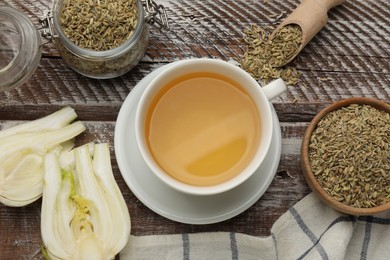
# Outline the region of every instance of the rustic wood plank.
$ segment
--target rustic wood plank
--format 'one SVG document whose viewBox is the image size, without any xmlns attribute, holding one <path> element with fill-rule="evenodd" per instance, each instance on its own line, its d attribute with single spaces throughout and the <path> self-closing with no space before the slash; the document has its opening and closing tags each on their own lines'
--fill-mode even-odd
<svg viewBox="0 0 390 260">
<path fill-rule="evenodd" d="M 282 123 L 282 155 L 281 162 L 276 175 L 271 185 L 265 194 L 251 208 L 239 215 L 229 220 L 219 223 L 207 225 L 190 225 L 177 223 L 159 216 L 141 203 L 130 190 L 125 183 L 119 171 L 113 150 L 113 135 L 115 127 L 115 122 L 86 122 L 87 132 L 77 138 L 77 143 L 82 144 L 90 141 L 101 142 L 106 142 L 110 143 L 113 168 L 115 177 L 127 203 L 131 215 L 132 229 L 131 234 L 136 235 L 159 234 L 170 234 L 187 232 L 232 231 L 258 236 L 270 236 L 270 229 L 275 220 L 302 198 L 310 192 L 301 172 L 299 161 L 300 142 L 307 123 Z M 22 208 L 11 208 L 0 204 L 0 248 L 5 249 L 0 252 L 0 259 L 14 259 L 16 251 L 21 259 L 43 259 L 40 250 L 41 241 L 40 232 L 40 215 L 41 199 L 30 205 Z M 21 123 L 20 121 L 0 121 L 0 129 L 6 128 Z"/>
<path fill-rule="evenodd" d="M 224 1 L 202 0 L 155 0 L 167 7 L 171 27 L 171 31 L 160 31 L 152 27 L 147 52 L 141 63 L 124 76 L 108 80 L 95 80 L 84 77 L 74 72 L 62 61 L 53 43 L 43 45 L 43 57 L 34 76 L 23 86 L 0 94 L 0 130 L 20 122 L 16 120 L 31 120 L 51 113 L 66 105 L 74 107 L 82 120 L 86 122 L 88 130 L 78 138 L 78 144 L 93 141 L 110 143 L 114 175 L 127 202 L 132 219 L 132 235 L 165 234 L 216 231 L 231 231 L 260 236 L 268 236 L 272 225 L 285 211 L 311 191 L 303 178 L 299 162 L 300 143 L 307 124 L 318 111 L 328 104 L 341 99 L 356 96 L 373 97 L 390 103 L 390 20 L 390 2 L 386 0 L 361 0 L 349 1 L 329 12 L 329 22 L 307 46 L 291 65 L 302 73 L 301 82 L 295 86 L 289 86 L 288 91 L 272 102 L 282 123 L 282 157 L 276 176 L 268 190 L 251 208 L 234 218 L 220 223 L 209 225 L 186 225 L 167 220 L 145 207 L 128 188 L 120 174 L 113 151 L 115 119 L 123 101 L 137 83 L 151 71 L 172 61 L 196 57 L 207 57 L 228 60 L 239 60 L 246 49 L 242 41 L 242 30 L 253 23 L 263 26 L 276 26 L 298 5 L 299 0 L 276 0 L 265 3 L 261 0 L 230 0 Z M 0 259 L 43 259 L 40 249 L 40 200 L 24 208 L 11 208 L 0 205 Z M 49 7 L 52 0 L 3 0 L 0 4 L 8 4 L 28 15 L 38 27 L 38 19 Z M 272 18 L 274 14 L 284 14 L 278 19 Z"/>
<path fill-rule="evenodd" d="M 80 75 L 72 70 L 60 59 L 42 59 L 41 63 L 33 77 L 24 85 L 13 90 L 0 93 L 0 120 L 12 119 L 21 120 L 31 118 L 37 118 L 57 110 L 61 107 L 68 105 L 76 109 L 81 119 L 86 120 L 115 120 L 122 103 L 133 87 L 145 76 L 150 72 L 166 63 L 141 63 L 130 72 L 123 76 L 114 79 L 102 80 L 91 79 Z M 273 101 L 281 121 L 308 121 L 321 109 L 326 105 L 341 99 L 357 96 L 362 96 L 380 99 L 390 103 L 390 73 L 376 73 L 368 72 L 364 73 L 314 70 L 304 70 L 300 83 L 295 86 L 289 86 L 287 92 Z"/>
<path fill-rule="evenodd" d="M 167 9 L 171 26 L 171 31 L 160 31 L 152 27 L 150 34 L 150 44 L 145 60 L 168 62 L 174 60 L 191 57 L 238 58 L 242 55 L 244 48 L 241 38 L 243 29 L 252 24 L 258 24 L 264 26 L 276 26 L 299 4 L 299 0 L 273 1 L 266 3 L 262 1 L 247 1 L 243 0 L 217 1 L 210 0 L 202 1 L 165 1 L 161 0 L 156 2 L 163 4 Z M 339 65 L 328 54 L 341 56 L 350 55 L 364 57 L 380 57 L 389 59 L 389 29 L 390 6 L 388 0 L 369 1 L 357 0 L 355 1 L 348 1 L 329 12 L 329 22 L 305 49 L 300 56 L 301 60 L 296 65 L 305 68 L 316 64 L 324 70 L 324 65 L 333 66 Z M 38 27 L 40 26 L 38 21 L 44 10 L 49 10 L 51 0 L 30 1 L 26 0 L 5 0 L 4 3 L 16 8 L 29 16 Z M 43 56 L 59 56 L 58 52 L 53 43 L 44 45 Z M 350 62 L 351 69 L 376 70 L 375 61 L 366 65 Z M 284 14 L 277 21 L 272 15 Z M 319 61 L 327 60 L 329 64 Z"/>
<path fill-rule="evenodd" d="M 170 31 L 162 32 L 152 28 L 149 47 L 143 61 L 132 71 L 121 77 L 109 80 L 95 80 L 84 77 L 72 71 L 61 59 L 43 58 L 37 71 L 27 83 L 17 89 L 0 94 L 0 119 L 24 119 L 37 117 L 66 105 L 74 106 L 78 111 L 82 119 L 93 120 L 99 119 L 114 120 L 122 102 L 131 90 L 146 74 L 160 66 L 171 61 L 193 57 L 209 57 L 227 60 L 239 60 L 245 48 L 241 39 L 243 28 L 253 23 L 265 26 L 276 24 L 281 21 L 273 21 L 269 14 L 282 13 L 286 16 L 299 2 L 295 0 L 283 1 L 274 1 L 267 3 L 260 1 L 225 1 L 217 2 L 209 1 L 160 1 L 167 7 L 172 27 Z M 390 102 L 390 81 L 389 52 L 390 48 L 388 19 L 389 15 L 388 1 L 361 1 L 347 2 L 329 12 L 329 22 L 324 28 L 307 46 L 292 64 L 303 74 L 301 81 L 298 85 L 289 87 L 287 93 L 274 101 L 277 110 L 282 120 L 297 121 L 307 121 L 326 104 L 345 98 L 356 96 L 367 96 Z M 27 0 L 13 1 L 8 0 L 4 2 L 29 15 L 37 23 L 40 13 L 50 6 L 50 1 L 44 0 L 31 2 Z M 55 47 L 44 48 L 44 57 L 55 57 Z M 308 111 L 307 104 L 313 108 Z"/>
</svg>

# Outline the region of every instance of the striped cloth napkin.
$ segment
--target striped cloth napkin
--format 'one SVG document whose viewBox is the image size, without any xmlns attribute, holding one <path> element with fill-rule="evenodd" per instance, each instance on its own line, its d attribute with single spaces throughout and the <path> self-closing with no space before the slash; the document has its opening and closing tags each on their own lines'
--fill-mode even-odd
<svg viewBox="0 0 390 260">
<path fill-rule="evenodd" d="M 304 198 L 276 221 L 271 229 L 271 237 L 256 237 L 238 233 L 218 232 L 173 235 L 131 236 L 129 242 L 120 255 L 120 259 L 146 259 L 150 260 L 159 259 L 182 259 L 186 260 L 209 259 L 217 260 L 234 259 L 319 259 L 354 259 L 371 259 L 375 260 L 390 259 L 390 211 L 373 216 L 351 216 L 340 213 L 325 205 L 312 193 Z"/>
</svg>

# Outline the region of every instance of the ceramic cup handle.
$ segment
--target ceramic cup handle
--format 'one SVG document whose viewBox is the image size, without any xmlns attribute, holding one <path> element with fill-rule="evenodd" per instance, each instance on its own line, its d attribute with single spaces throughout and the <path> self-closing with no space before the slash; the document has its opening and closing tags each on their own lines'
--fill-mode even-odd
<svg viewBox="0 0 390 260">
<path fill-rule="evenodd" d="M 283 79 L 279 78 L 275 80 L 266 85 L 267 86 L 262 87 L 263 91 L 265 94 L 268 100 L 271 101 L 275 98 L 279 96 L 284 92 L 288 89 L 287 88 Z"/>
</svg>

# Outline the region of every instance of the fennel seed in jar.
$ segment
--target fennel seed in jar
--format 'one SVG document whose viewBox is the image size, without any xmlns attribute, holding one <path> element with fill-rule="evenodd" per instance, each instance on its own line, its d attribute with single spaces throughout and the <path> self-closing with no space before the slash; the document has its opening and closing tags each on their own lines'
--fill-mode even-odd
<svg viewBox="0 0 390 260">
<path fill-rule="evenodd" d="M 277 31 L 271 40 L 271 34 L 274 29 L 273 27 L 262 28 L 256 25 L 251 25 L 251 27 L 244 30 L 244 41 L 246 44 L 246 51 L 240 63 L 242 68 L 257 80 L 262 80 L 265 84 L 280 77 L 289 85 L 296 85 L 301 75 L 295 68 L 287 67 L 277 67 L 281 64 L 283 64 L 293 56 L 299 49 L 302 39 L 302 30 L 298 25 L 290 24 L 283 27 Z"/>
<path fill-rule="evenodd" d="M 311 137 L 309 148 L 309 161 L 315 177 L 325 191 L 337 200 L 347 205 L 359 208 L 369 208 L 382 205 L 390 202 L 390 114 L 368 105 L 352 104 L 329 113 L 319 122 Z"/>
<path fill-rule="evenodd" d="M 131 37 L 137 24 L 138 13 L 136 0 L 64 0 L 61 12 L 60 20 L 61 26 L 67 38 L 68 38 L 79 47 L 96 51 L 103 51 L 112 49 L 118 47 Z"/>
</svg>

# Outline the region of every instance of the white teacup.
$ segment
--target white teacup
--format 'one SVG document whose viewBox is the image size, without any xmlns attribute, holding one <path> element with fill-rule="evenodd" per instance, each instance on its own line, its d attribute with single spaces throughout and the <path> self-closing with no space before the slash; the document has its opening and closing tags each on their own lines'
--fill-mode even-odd
<svg viewBox="0 0 390 260">
<path fill-rule="evenodd" d="M 283 79 L 278 79 L 265 86 L 261 87 L 247 72 L 232 64 L 224 61 L 211 59 L 190 59 L 173 64 L 156 76 L 146 88 L 141 97 L 136 111 L 135 124 L 136 139 L 141 155 L 150 169 L 158 178 L 171 187 L 182 192 L 195 195 L 209 195 L 221 193 L 236 187 L 248 179 L 261 165 L 269 150 L 273 132 L 273 116 L 269 101 L 282 94 L 286 89 Z M 200 184 L 187 181 L 176 176 L 171 171 L 170 159 L 176 159 L 169 154 L 176 154 L 169 150 L 158 153 L 153 150 L 161 144 L 154 145 L 154 140 L 151 134 L 157 131 L 149 130 L 150 126 L 161 124 L 165 128 L 155 134 L 164 133 L 164 143 L 177 138 L 183 140 L 176 135 L 182 135 L 179 129 L 172 125 L 172 136 L 170 136 L 170 125 L 164 126 L 164 121 L 157 124 L 153 120 L 159 122 L 158 113 L 154 112 L 162 97 L 168 93 L 167 88 L 172 89 L 176 88 L 172 82 L 176 80 L 178 84 L 197 77 L 201 79 L 202 75 L 220 75 L 223 83 L 232 82 L 237 84 L 252 101 L 244 102 L 244 105 L 251 103 L 256 112 L 254 117 L 243 114 L 232 119 L 242 122 L 241 117 L 258 122 L 259 137 L 256 142 L 246 142 L 247 147 L 251 146 L 253 151 L 245 161 L 240 159 L 232 163 L 232 169 L 241 162 L 245 162 L 241 168 L 225 180 L 215 183 L 208 184 L 208 180 L 215 177 L 205 176 L 205 183 Z M 212 154 L 212 162 L 217 162 L 220 157 L 222 164 L 214 167 L 218 169 L 226 166 L 229 171 L 232 155 L 226 159 L 222 155 L 229 154 L 235 154 L 237 149 L 225 150 L 210 148 L 213 152 L 207 154 Z M 215 135 L 215 137 L 209 137 L 210 143 L 202 144 L 200 148 L 214 145 L 214 138 L 218 144 L 219 134 L 224 136 L 230 134 L 229 127 L 222 128 L 221 125 L 228 125 L 232 122 L 217 125 L 211 130 L 204 131 Z M 197 97 L 190 94 L 188 100 L 180 98 L 180 102 L 166 103 L 173 105 L 180 103 L 179 109 L 169 115 L 167 122 L 175 122 L 177 116 L 187 116 L 181 106 L 190 106 L 191 98 Z M 184 149 L 182 159 L 186 160 L 190 157 L 197 157 L 198 147 L 190 147 L 186 143 L 196 146 L 198 141 L 186 142 L 177 142 L 180 149 Z M 192 108 L 195 112 L 204 113 L 205 118 L 216 111 L 212 109 L 204 111 L 204 107 L 199 106 L 199 110 Z M 243 128 L 236 131 L 247 130 L 253 132 L 248 125 L 241 126 L 235 122 L 232 127 Z M 195 176 L 202 182 L 203 175 Z M 196 138 L 200 139 L 206 134 L 200 134 Z M 210 78 L 213 82 L 221 78 Z M 202 161 L 202 157 L 196 161 Z M 232 110 L 230 106 L 226 109 Z M 195 133 L 191 132 L 191 137 Z M 232 147 L 228 145 L 223 147 Z"/>
</svg>

